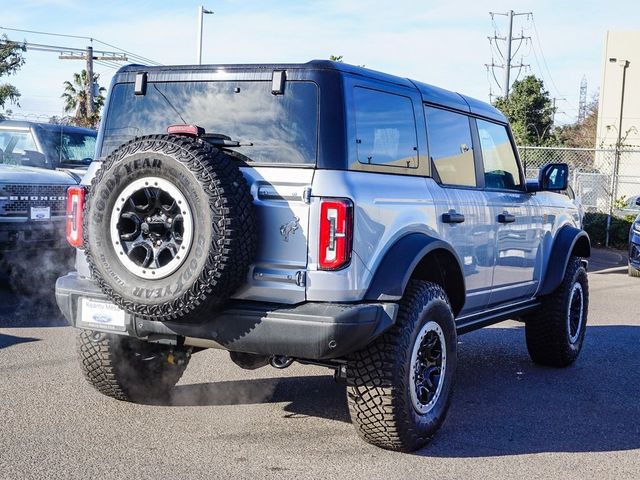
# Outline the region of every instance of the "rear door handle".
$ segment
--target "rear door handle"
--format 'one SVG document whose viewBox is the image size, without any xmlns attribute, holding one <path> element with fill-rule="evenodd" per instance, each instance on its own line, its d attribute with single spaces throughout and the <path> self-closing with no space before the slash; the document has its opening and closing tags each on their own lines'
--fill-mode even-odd
<svg viewBox="0 0 640 480">
<path fill-rule="evenodd" d="M 443 223 L 462 223 L 466 220 L 465 219 L 464 215 L 456 212 L 452 211 L 447 213 L 442 214 L 442 219 Z"/>
<path fill-rule="evenodd" d="M 499 214 L 498 217 L 498 222 L 501 223 L 513 223 L 517 220 L 516 219 L 515 215 L 510 214 L 505 212 L 506 213 Z"/>
</svg>

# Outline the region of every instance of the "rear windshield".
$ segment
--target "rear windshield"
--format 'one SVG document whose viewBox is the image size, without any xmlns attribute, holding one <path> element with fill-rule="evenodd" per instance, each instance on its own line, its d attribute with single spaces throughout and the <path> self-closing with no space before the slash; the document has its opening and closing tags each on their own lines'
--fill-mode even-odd
<svg viewBox="0 0 640 480">
<path fill-rule="evenodd" d="M 118 146 L 134 137 L 151 134 L 165 133 L 168 126 L 175 124 L 195 124 L 204 128 L 207 134 L 221 134 L 244 145 L 234 148 L 246 162 L 257 163 L 298 164 L 305 165 L 316 163 L 317 143 L 318 93 L 315 83 L 287 81 L 283 95 L 271 94 L 271 82 L 242 81 L 206 82 L 156 82 L 147 84 L 146 95 L 135 95 L 133 84 L 117 84 L 111 91 L 109 108 L 105 125 L 101 156 L 107 156 Z"/>
<path fill-rule="evenodd" d="M 71 131 L 61 127 L 59 128 L 42 128 L 39 133 L 45 150 L 49 152 L 55 161 L 60 166 L 74 167 L 77 166 L 85 166 L 91 163 L 95 153 L 96 141 L 96 132 L 91 132 Z"/>
</svg>

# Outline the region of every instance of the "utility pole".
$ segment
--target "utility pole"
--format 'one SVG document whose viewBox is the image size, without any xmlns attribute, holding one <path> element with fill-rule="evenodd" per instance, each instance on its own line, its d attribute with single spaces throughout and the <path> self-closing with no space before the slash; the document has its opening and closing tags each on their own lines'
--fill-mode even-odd
<svg viewBox="0 0 640 480">
<path fill-rule="evenodd" d="M 615 156 L 612 183 L 612 192 L 611 194 L 609 214 L 607 222 L 606 231 L 605 246 L 609 247 L 610 232 L 611 222 L 613 214 L 613 205 L 617 198 L 618 186 L 619 180 L 618 178 L 622 144 L 623 139 L 622 137 L 623 133 L 622 131 L 623 113 L 625 92 L 626 72 L 630 65 L 630 61 L 622 59 L 613 58 L 609 58 L 609 63 L 617 63 L 622 69 L 621 97 L 620 101 L 619 118 L 617 132 L 617 139 L 615 147 Z"/>
<path fill-rule="evenodd" d="M 88 81 L 87 87 L 88 109 L 88 114 L 90 118 L 94 112 L 94 98 L 93 77 L 94 79 L 93 70 L 93 46 L 87 46 L 86 53 L 86 69 Z"/>
<path fill-rule="evenodd" d="M 202 50 L 203 28 L 203 18 L 205 14 L 213 14 L 214 12 L 204 8 L 201 4 L 198 11 L 198 32 L 197 55 L 197 64 L 200 65 L 202 64 Z"/>
<path fill-rule="evenodd" d="M 86 68 L 88 84 L 86 85 L 88 99 L 87 112 L 90 117 L 94 112 L 94 97 L 93 64 L 94 60 L 115 61 L 128 61 L 127 55 L 120 54 L 113 52 L 102 52 L 94 53 L 93 46 L 87 46 L 85 51 L 79 49 L 32 44 L 26 43 L 26 49 L 46 51 L 60 51 L 59 59 L 66 60 L 86 60 Z"/>
<path fill-rule="evenodd" d="M 514 11 L 510 10 L 508 13 L 509 20 L 509 24 L 507 42 L 507 47 L 505 61 L 505 73 L 504 77 L 503 90 L 505 99 L 508 99 L 510 84 L 510 79 L 511 63 L 512 59 L 511 55 L 512 53 L 513 23 Z"/>
<path fill-rule="evenodd" d="M 485 64 L 487 69 L 491 68 L 494 78 L 502 90 L 504 98 L 508 99 L 511 80 L 511 70 L 516 68 L 520 69 L 530 66 L 523 64 L 521 59 L 520 64 L 513 64 L 514 57 L 516 56 L 523 42 L 530 41 L 532 37 L 527 37 L 522 34 L 518 37 L 513 37 L 513 27 L 514 17 L 525 15 L 529 17 L 533 12 L 525 12 L 517 13 L 512 10 L 508 12 L 504 13 L 489 12 L 493 20 L 495 15 L 508 16 L 508 33 L 506 37 L 499 37 L 495 31 L 493 37 L 488 37 L 491 44 L 495 46 L 499 54 L 502 58 L 503 64 L 496 64 L 493 57 L 490 64 Z M 495 75 L 494 68 L 504 68 L 504 73 L 502 85 L 500 85 Z M 506 43 L 506 51 L 504 56 L 498 45 L 498 41 L 502 41 Z M 512 44 L 517 41 L 520 42 L 513 52 Z"/>
</svg>

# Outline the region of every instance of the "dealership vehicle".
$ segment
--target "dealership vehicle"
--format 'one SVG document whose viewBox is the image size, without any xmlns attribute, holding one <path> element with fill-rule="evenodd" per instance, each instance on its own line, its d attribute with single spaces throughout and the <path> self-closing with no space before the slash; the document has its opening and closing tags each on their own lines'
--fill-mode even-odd
<svg viewBox="0 0 640 480">
<path fill-rule="evenodd" d="M 640 277 L 640 213 L 638 215 L 633 223 L 629 235 L 628 270 L 629 276 L 636 277 Z M 635 198 L 635 205 L 640 207 L 640 197 Z"/>
<path fill-rule="evenodd" d="M 537 181 L 526 182 L 506 118 L 489 104 L 426 84 L 340 63 L 314 61 L 304 64 L 124 67 L 115 75 L 98 137 L 98 160 L 91 165 L 83 185 L 69 190 L 68 240 L 78 248 L 76 271 L 57 280 L 56 299 L 67 320 L 79 329 L 79 354 L 86 379 L 102 393 L 121 400 L 146 401 L 166 398 L 183 373 L 192 354 L 206 348 L 228 349 L 231 360 L 246 370 L 268 365 L 283 369 L 295 361 L 334 368 L 337 379 L 345 380 L 352 422 L 364 440 L 384 448 L 409 451 L 422 447 L 444 422 L 457 368 L 457 335 L 507 319 L 523 320 L 530 357 L 539 364 L 561 367 L 576 361 L 585 335 L 589 297 L 585 258 L 590 256 L 590 239 L 579 227 L 579 211 L 565 194 L 569 169 L 564 163 L 544 166 Z"/>
<path fill-rule="evenodd" d="M 97 132 L 91 129 L 65 125 L 9 120 L 0 121 L 0 164 L 6 164 L 53 169 L 65 169 L 75 171 L 81 176 L 94 157 Z"/>
<path fill-rule="evenodd" d="M 0 271 L 9 275 L 11 285 L 18 290 L 34 292 L 42 291 L 50 294 L 57 276 L 70 270 L 73 265 L 73 249 L 68 244 L 65 238 L 67 188 L 78 184 L 80 178 L 74 173 L 23 166 L 0 164 Z"/>
</svg>

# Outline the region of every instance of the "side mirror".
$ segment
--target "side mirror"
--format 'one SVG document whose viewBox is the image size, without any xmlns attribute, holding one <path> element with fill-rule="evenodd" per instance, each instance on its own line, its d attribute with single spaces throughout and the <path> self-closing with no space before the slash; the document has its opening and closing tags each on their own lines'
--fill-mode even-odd
<svg viewBox="0 0 640 480">
<path fill-rule="evenodd" d="M 567 164 L 561 163 L 547 164 L 540 170 L 539 177 L 539 189 L 542 191 L 565 191 L 568 187 L 568 179 L 569 169 Z"/>
</svg>

